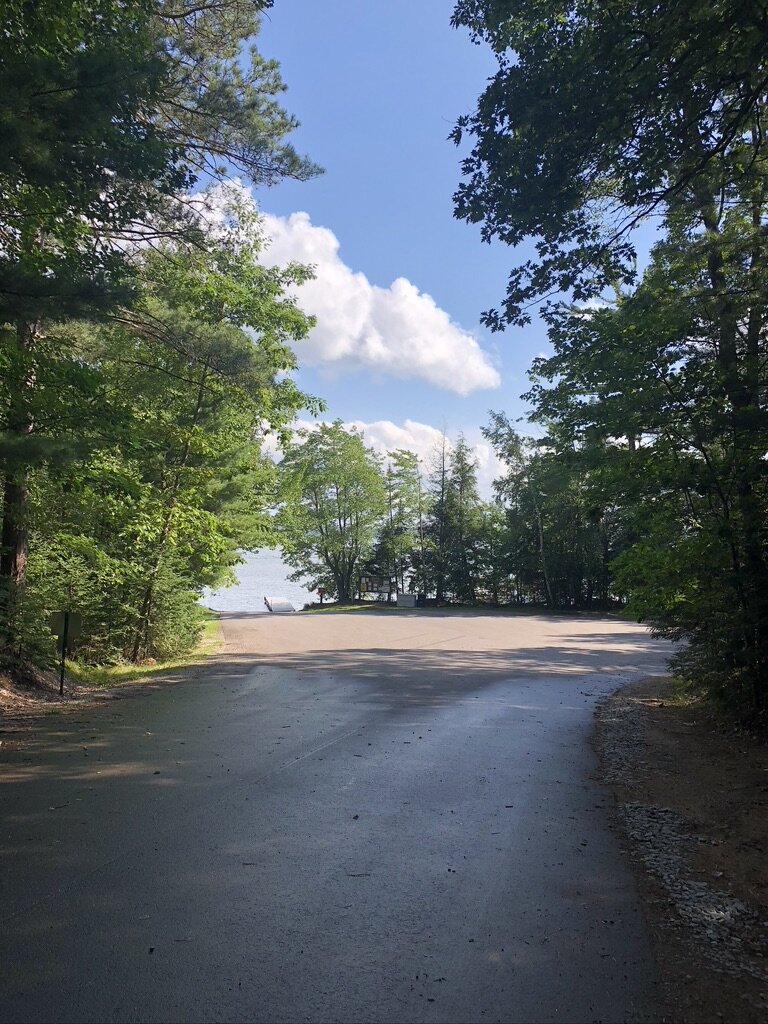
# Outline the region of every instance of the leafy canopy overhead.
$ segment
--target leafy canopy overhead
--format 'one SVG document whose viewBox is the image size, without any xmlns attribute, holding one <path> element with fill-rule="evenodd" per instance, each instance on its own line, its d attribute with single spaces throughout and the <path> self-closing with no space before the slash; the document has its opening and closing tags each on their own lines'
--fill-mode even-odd
<svg viewBox="0 0 768 1024">
<path fill-rule="evenodd" d="M 199 176 L 222 178 L 236 169 L 256 185 L 270 185 L 286 176 L 303 179 L 318 173 L 318 167 L 297 154 L 287 137 L 297 123 L 277 102 L 284 88 L 276 62 L 263 59 L 252 44 L 266 0 L 212 0 L 201 5 L 188 0 L 137 0 L 129 5 L 111 0 L 57 0 L 42 5 L 9 0 L 2 12 L 3 59 L 0 63 L 0 132 L 4 141 L 0 162 L 0 319 L 11 321 L 61 315 L 62 303 L 76 316 L 124 296 L 131 277 L 130 244 L 192 231 L 185 195 Z"/>
<path fill-rule="evenodd" d="M 578 301 L 598 293 L 608 283 L 633 281 L 635 254 L 630 233 L 641 218 L 673 209 L 702 180 L 726 190 L 745 172 L 739 143 L 752 137 L 755 110 L 768 86 L 765 40 L 768 36 L 768 12 L 763 5 L 747 0 L 689 0 L 659 4 L 642 0 L 458 0 L 452 24 L 469 28 L 474 40 L 487 42 L 497 54 L 499 67 L 472 114 L 461 118 L 451 136 L 459 144 L 468 136 L 473 148 L 463 162 L 464 180 L 454 197 L 456 216 L 481 225 L 484 239 L 498 238 L 512 246 L 533 237 L 537 256 L 512 270 L 503 306 L 483 315 L 491 328 L 529 321 L 528 306 L 546 296 L 570 291 Z"/>
</svg>

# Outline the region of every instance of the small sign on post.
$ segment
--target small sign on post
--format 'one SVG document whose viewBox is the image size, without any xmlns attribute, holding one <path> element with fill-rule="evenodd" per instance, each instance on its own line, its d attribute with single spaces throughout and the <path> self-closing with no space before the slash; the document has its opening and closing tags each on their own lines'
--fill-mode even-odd
<svg viewBox="0 0 768 1024">
<path fill-rule="evenodd" d="M 61 652 L 60 673 L 60 696 L 64 693 L 65 653 L 72 648 L 75 637 L 79 636 L 82 630 L 82 617 L 80 613 L 64 610 L 51 614 L 50 625 L 51 631 L 59 638 L 58 646 Z"/>
</svg>

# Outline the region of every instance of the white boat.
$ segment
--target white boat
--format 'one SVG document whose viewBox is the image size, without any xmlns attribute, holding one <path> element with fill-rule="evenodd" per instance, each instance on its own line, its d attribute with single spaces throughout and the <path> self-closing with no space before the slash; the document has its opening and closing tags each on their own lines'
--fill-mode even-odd
<svg viewBox="0 0 768 1024">
<path fill-rule="evenodd" d="M 271 613 L 283 613 L 294 612 L 296 610 L 291 602 L 284 598 L 271 596 L 270 597 L 264 596 L 264 604 Z"/>
</svg>

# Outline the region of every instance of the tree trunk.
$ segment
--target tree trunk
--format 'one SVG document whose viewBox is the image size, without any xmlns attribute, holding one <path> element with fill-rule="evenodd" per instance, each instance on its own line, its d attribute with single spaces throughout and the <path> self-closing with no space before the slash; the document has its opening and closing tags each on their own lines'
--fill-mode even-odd
<svg viewBox="0 0 768 1024">
<path fill-rule="evenodd" d="M 0 532 L 0 613 L 2 617 L 2 645 L 7 655 L 18 658 L 21 638 L 19 617 L 26 576 L 28 541 L 27 525 L 28 485 L 28 469 L 24 462 L 24 452 L 11 457 L 18 458 L 19 464 L 8 468 L 5 474 L 3 484 L 2 526 Z M 29 403 L 29 394 L 34 385 L 34 374 L 30 358 L 37 332 L 37 325 L 21 321 L 17 326 L 15 334 L 18 362 L 23 368 L 9 388 L 11 396 L 7 415 L 6 428 L 9 438 L 21 442 L 33 432 L 34 425 Z"/>
<path fill-rule="evenodd" d="M 551 607 L 555 607 L 555 602 L 548 573 L 542 517 L 540 512 L 537 507 L 536 512 L 541 565 L 547 604 Z"/>
<path fill-rule="evenodd" d="M 444 561 L 446 541 L 446 509 L 445 505 L 446 499 L 447 470 L 446 457 L 446 438 L 443 433 L 442 440 L 440 474 L 440 487 L 438 535 L 435 581 L 436 591 L 436 599 L 438 603 L 444 600 L 445 594 L 445 572 Z"/>
<path fill-rule="evenodd" d="M 601 603 L 603 608 L 608 609 L 609 605 L 610 575 L 609 567 L 610 555 L 610 547 L 608 534 L 604 516 L 600 518 L 599 531 L 601 547 L 601 560 L 600 581 L 599 586 Z"/>
<path fill-rule="evenodd" d="M 149 632 L 155 589 L 165 546 L 169 536 L 183 471 L 189 461 L 190 445 L 189 434 L 184 443 L 181 456 L 171 485 L 168 504 L 158 538 L 155 545 L 155 551 L 141 602 L 131 655 L 131 661 L 135 663 L 139 660 L 142 648 L 146 649 L 149 639 Z M 190 431 L 196 427 L 201 415 L 209 364 L 205 362 L 199 383 L 195 403 L 190 422 Z"/>
<path fill-rule="evenodd" d="M 702 187 L 697 186 L 696 197 L 707 240 L 707 270 L 715 304 L 719 342 L 717 359 L 721 375 L 722 387 L 730 409 L 731 432 L 737 508 L 742 539 L 741 567 L 736 580 L 742 606 L 745 669 L 752 686 L 751 700 L 756 710 L 762 709 L 766 702 L 768 658 L 768 571 L 763 544 L 764 525 L 761 504 L 755 493 L 754 484 L 761 474 L 761 451 L 756 451 L 753 426 L 760 389 L 753 353 L 749 351 L 750 335 L 756 336 L 755 324 L 747 324 L 748 344 L 746 358 L 740 358 L 738 347 L 739 316 L 730 293 L 722 249 L 723 245 L 719 221 L 713 200 Z"/>
</svg>

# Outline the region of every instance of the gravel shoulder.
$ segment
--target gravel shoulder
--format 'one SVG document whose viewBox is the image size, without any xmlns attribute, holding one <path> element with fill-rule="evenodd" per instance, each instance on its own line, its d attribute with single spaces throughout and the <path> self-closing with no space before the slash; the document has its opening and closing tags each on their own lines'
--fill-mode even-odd
<svg viewBox="0 0 768 1024">
<path fill-rule="evenodd" d="M 615 794 L 615 822 L 635 868 L 672 1018 L 679 1022 L 737 1021 L 752 1024 L 768 1019 L 768 747 L 750 735 L 725 724 L 706 704 L 678 700 L 669 679 L 652 678 L 627 686 L 602 701 L 597 710 L 594 743 L 599 758 L 602 780 Z"/>
</svg>

